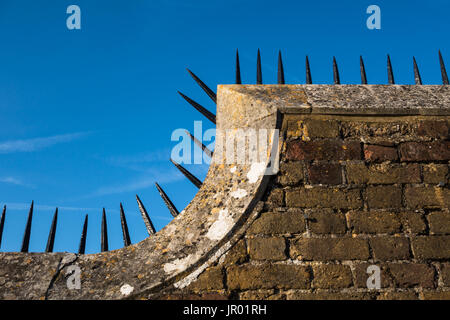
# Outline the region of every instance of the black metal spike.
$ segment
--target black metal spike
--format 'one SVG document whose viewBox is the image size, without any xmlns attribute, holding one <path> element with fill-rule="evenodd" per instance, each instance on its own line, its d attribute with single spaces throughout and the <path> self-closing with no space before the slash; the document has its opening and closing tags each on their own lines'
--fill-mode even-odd
<svg viewBox="0 0 450 320">
<path fill-rule="evenodd" d="M 339 70 L 338 69 L 337 63 L 335 57 L 333 57 L 333 72 L 334 84 L 340 84 Z"/>
<path fill-rule="evenodd" d="M 278 74 L 277 72 L 278 80 L 278 84 L 285 84 L 284 71 L 282 59 L 281 53 L 281 49 L 279 52 L 278 59 Z"/>
<path fill-rule="evenodd" d="M 312 80 L 310 66 L 308 56 L 306 56 L 306 84 L 312 84 Z"/>
<path fill-rule="evenodd" d="M 236 84 L 241 84 L 241 76 L 240 69 L 239 54 L 237 49 L 236 51 L 236 80 Z"/>
<path fill-rule="evenodd" d="M 52 220 L 51 227 L 49 233 L 48 239 L 46 247 L 45 252 L 53 252 L 54 243 L 55 239 L 57 225 L 58 209 L 57 207 L 56 209 Z"/>
<path fill-rule="evenodd" d="M 419 69 L 417 65 L 415 57 L 413 57 L 413 66 L 414 72 L 415 84 L 418 85 L 422 85 L 422 80 L 420 74 Z"/>
<path fill-rule="evenodd" d="M 262 78 L 261 61 L 260 51 L 258 48 L 257 57 L 257 70 L 256 83 L 258 84 L 262 84 Z"/>
<path fill-rule="evenodd" d="M 148 234 L 151 235 L 156 233 L 156 229 L 155 229 L 153 224 L 143 204 L 138 195 L 136 195 L 136 198 L 138 205 L 140 211 L 146 227 Z"/>
<path fill-rule="evenodd" d="M 0 220 L 0 248 L 1 246 L 2 240 L 2 236 L 4 227 L 6 212 L 6 205 L 4 205 L 2 213 Z"/>
<path fill-rule="evenodd" d="M 439 55 L 440 65 L 441 73 L 443 84 L 444 85 L 449 85 L 449 81 L 445 66 L 443 58 L 440 49 L 439 51 Z"/>
<path fill-rule="evenodd" d="M 88 214 L 86 214 L 84 222 L 81 236 L 80 241 L 78 253 L 80 254 L 84 254 L 85 253 L 86 241 L 87 236 L 88 218 Z"/>
<path fill-rule="evenodd" d="M 186 133 L 196 145 L 200 147 L 203 151 L 207 155 L 211 158 L 213 154 L 213 152 L 208 148 L 199 140 L 192 135 L 188 130 L 185 130 Z"/>
<path fill-rule="evenodd" d="M 158 191 L 164 202 L 168 208 L 173 217 L 176 217 L 179 213 L 175 206 L 170 199 L 166 194 L 162 188 L 155 182 L 156 187 L 158 190 Z"/>
<path fill-rule="evenodd" d="M 32 201 L 30 208 L 26 225 L 25 229 L 22 243 L 21 252 L 28 252 L 30 239 L 31 232 L 32 218 L 33 213 L 34 201 Z"/>
<path fill-rule="evenodd" d="M 124 246 L 129 246 L 131 243 L 130 237 L 129 233 L 126 219 L 122 203 L 120 203 L 120 215 L 122 230 L 123 236 Z"/>
<path fill-rule="evenodd" d="M 108 242 L 107 225 L 105 208 L 103 208 L 102 218 L 101 227 L 101 251 L 103 252 L 108 251 Z"/>
<path fill-rule="evenodd" d="M 362 56 L 360 56 L 360 68 L 361 78 L 361 82 L 363 85 L 367 85 L 367 80 L 365 68 L 364 63 Z"/>
<path fill-rule="evenodd" d="M 183 174 L 184 175 L 198 188 L 200 188 L 202 184 L 203 183 L 186 169 L 172 160 L 171 158 L 170 160 Z"/>
<path fill-rule="evenodd" d="M 206 117 L 212 122 L 215 124 L 216 124 L 216 116 L 198 103 L 188 97 L 179 91 L 177 91 L 185 100 L 201 113 Z"/>
<path fill-rule="evenodd" d="M 387 56 L 387 65 L 388 79 L 388 83 L 392 85 L 395 84 L 394 76 L 391 62 L 389 54 Z"/>
<path fill-rule="evenodd" d="M 215 93 L 204 83 L 191 71 L 188 68 L 187 70 L 189 73 L 193 78 L 206 93 L 214 102 L 215 104 L 217 99 L 216 93 Z"/>
</svg>

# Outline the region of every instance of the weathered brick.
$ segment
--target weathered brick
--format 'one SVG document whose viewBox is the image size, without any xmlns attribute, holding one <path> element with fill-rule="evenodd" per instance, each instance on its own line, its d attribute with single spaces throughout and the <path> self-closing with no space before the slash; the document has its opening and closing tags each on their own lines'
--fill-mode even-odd
<svg viewBox="0 0 450 320">
<path fill-rule="evenodd" d="M 279 264 L 261 265 L 250 265 L 233 266 L 229 267 L 227 271 L 227 285 L 230 290 L 234 290 L 239 289 L 243 290 L 262 289 L 280 288 L 283 289 L 308 289 L 310 286 L 310 270 L 307 266 Z"/>
<path fill-rule="evenodd" d="M 298 291 L 293 290 L 287 293 L 287 300 L 370 300 L 374 298 L 374 293 L 366 292 L 332 292 L 324 290 L 317 290 L 313 292 Z"/>
<path fill-rule="evenodd" d="M 286 205 L 289 207 L 307 207 L 311 208 L 315 207 L 342 208 L 360 208 L 362 205 L 362 201 L 359 189 L 344 189 L 320 187 L 315 187 L 311 188 L 301 188 L 291 189 L 286 191 Z"/>
<path fill-rule="evenodd" d="M 448 188 L 444 188 L 429 186 L 420 186 L 416 187 L 410 186 L 405 189 L 405 195 L 406 203 L 407 207 L 412 208 L 450 208 L 450 191 Z"/>
<path fill-rule="evenodd" d="M 414 234 L 423 233 L 425 232 L 427 227 L 425 222 L 424 219 L 423 213 L 419 211 L 418 212 L 412 211 L 403 211 L 398 214 L 400 218 L 402 225 L 403 231 L 406 232 Z"/>
<path fill-rule="evenodd" d="M 400 157 L 401 161 L 445 161 L 450 160 L 450 141 L 433 141 L 431 142 L 408 142 L 402 143 L 399 147 Z"/>
<path fill-rule="evenodd" d="M 423 300 L 450 300 L 450 291 L 423 291 L 419 293 L 419 294 Z"/>
<path fill-rule="evenodd" d="M 430 232 L 433 234 L 450 234 L 450 212 L 448 211 L 434 211 L 436 212 L 432 212 L 428 215 L 428 219 L 430 227 Z"/>
<path fill-rule="evenodd" d="M 256 237 L 258 238 L 251 238 L 247 240 L 249 250 L 250 258 L 256 260 L 286 260 L 286 242 L 284 238 L 278 238 L 274 237 L 266 238 Z"/>
<path fill-rule="evenodd" d="M 239 300 L 280 300 L 282 299 L 282 295 L 278 293 L 276 293 L 274 289 L 264 289 L 262 290 L 250 290 L 242 292 L 239 292 Z"/>
<path fill-rule="evenodd" d="M 346 232 L 346 223 L 345 216 L 339 212 L 335 213 L 332 209 L 321 209 L 317 210 L 311 210 L 307 212 L 309 220 L 309 228 L 313 233 L 320 234 L 342 234 Z"/>
<path fill-rule="evenodd" d="M 417 129 L 417 134 L 420 136 L 427 136 L 432 138 L 441 139 L 447 139 L 449 136 L 449 126 L 447 121 L 433 120 L 422 120 L 424 121 L 419 121 Z"/>
<path fill-rule="evenodd" d="M 286 186 L 294 185 L 300 183 L 304 178 L 303 167 L 303 163 L 300 161 L 293 161 L 289 162 L 284 162 L 280 163 L 280 170 L 278 176 L 278 182 L 283 185 Z"/>
<path fill-rule="evenodd" d="M 435 286 L 434 281 L 435 276 L 435 272 L 433 268 L 425 264 L 409 263 L 389 263 L 388 266 L 390 274 L 392 275 L 397 286 L 397 287 L 404 288 L 416 287 L 427 288 L 432 288 Z"/>
<path fill-rule="evenodd" d="M 348 183 L 355 184 L 385 184 L 408 183 L 421 183 L 420 170 L 420 166 L 417 164 L 399 165 L 401 164 L 385 164 L 371 165 L 367 166 L 363 163 L 348 163 L 346 167 Z"/>
<path fill-rule="evenodd" d="M 392 291 L 388 292 L 381 292 L 377 298 L 377 300 L 418 300 L 418 297 L 416 292 L 412 291 Z"/>
<path fill-rule="evenodd" d="M 391 147 L 376 145 L 364 145 L 364 156 L 365 160 L 373 162 L 394 161 L 398 160 L 398 156 L 396 147 Z"/>
<path fill-rule="evenodd" d="M 400 232 L 401 228 L 401 224 L 399 216 L 395 213 L 382 211 L 351 211 L 347 213 L 349 222 L 349 226 L 353 228 L 353 232 L 357 234 L 362 233 L 386 233 L 390 234 Z"/>
<path fill-rule="evenodd" d="M 416 259 L 450 259 L 450 236 L 420 236 L 412 238 L 411 244 L 413 253 Z"/>
<path fill-rule="evenodd" d="M 329 163 L 315 163 L 308 166 L 308 172 L 309 182 L 312 184 L 323 184 L 336 185 L 342 183 L 342 169 L 339 164 Z"/>
<path fill-rule="evenodd" d="M 423 165 L 423 175 L 424 183 L 431 184 L 448 184 L 448 167 L 450 167 L 446 164 L 426 164 L 428 165 Z"/>
<path fill-rule="evenodd" d="M 289 142 L 287 146 L 287 158 L 291 160 L 361 160 L 361 144 L 357 141 L 345 141 L 336 139 L 334 140 L 325 140 L 305 141 L 297 140 Z"/>
<path fill-rule="evenodd" d="M 298 211 L 291 212 L 268 212 L 262 213 L 260 217 L 254 221 L 248 231 L 249 234 L 283 234 L 298 233 L 302 233 L 306 231 L 305 220 L 302 212 Z"/>
<path fill-rule="evenodd" d="M 198 278 L 198 279 L 189 285 L 188 289 L 195 291 L 210 290 L 219 290 L 224 289 L 223 276 L 223 271 L 221 267 L 210 267 L 205 270 Z"/>
<path fill-rule="evenodd" d="M 324 264 L 313 266 L 313 288 L 332 289 L 347 288 L 352 286 L 352 273 L 350 267 L 345 265 L 338 265 Z"/>
<path fill-rule="evenodd" d="M 402 206 L 402 192 L 400 186 L 392 186 L 370 186 L 366 188 L 366 194 L 369 208 L 398 208 Z"/>
<path fill-rule="evenodd" d="M 246 247 L 245 240 L 241 239 L 227 252 L 223 262 L 224 267 L 225 266 L 237 264 L 241 264 L 248 260 L 247 248 Z"/>
<path fill-rule="evenodd" d="M 449 287 L 450 287 L 450 263 L 442 263 L 440 269 L 441 278 L 444 285 L 444 286 Z"/>
<path fill-rule="evenodd" d="M 283 190 L 278 188 L 273 188 L 270 192 L 267 197 L 267 199 L 264 204 L 265 208 L 269 210 L 274 208 L 281 207 L 284 205 L 284 192 Z"/>
<path fill-rule="evenodd" d="M 323 261 L 332 260 L 354 260 L 356 259 L 361 260 L 368 259 L 370 255 L 367 239 L 351 238 L 300 238 L 291 241 L 290 252 L 291 257 L 302 260 L 319 260 Z"/>
<path fill-rule="evenodd" d="M 338 121 L 330 120 L 306 119 L 303 124 L 303 136 L 306 138 L 333 138 L 339 136 L 339 126 Z"/>
<path fill-rule="evenodd" d="M 369 242 L 376 260 L 386 261 L 395 260 L 405 260 L 410 258 L 409 242 L 407 238 L 403 237 L 373 237 L 375 238 L 370 238 Z"/>
</svg>

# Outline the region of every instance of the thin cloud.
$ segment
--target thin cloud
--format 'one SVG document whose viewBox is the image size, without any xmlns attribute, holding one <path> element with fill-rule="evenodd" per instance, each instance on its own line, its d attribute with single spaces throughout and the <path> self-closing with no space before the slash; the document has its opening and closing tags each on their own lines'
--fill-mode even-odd
<svg viewBox="0 0 450 320">
<path fill-rule="evenodd" d="M 58 135 L 47 137 L 36 138 L 23 140 L 13 140 L 0 143 L 0 154 L 5 154 L 23 152 L 31 152 L 43 149 L 57 144 L 70 142 L 77 139 L 81 138 L 89 134 L 88 132 L 81 132 L 77 133 L 73 133 L 69 134 Z"/>
<path fill-rule="evenodd" d="M 162 173 L 160 169 L 148 169 L 148 172 L 154 171 L 152 172 L 154 173 L 146 175 L 142 178 L 126 183 L 120 184 L 120 185 L 100 187 L 92 193 L 83 198 L 88 198 L 107 195 L 124 193 L 125 192 L 130 192 L 147 188 L 153 186 L 155 182 L 162 183 L 169 183 L 182 180 L 184 177 L 181 173 L 175 170 L 171 170 L 167 172 Z"/>
<path fill-rule="evenodd" d="M 12 177 L 2 177 L 4 178 L 0 178 L 0 183 L 4 183 L 27 187 L 34 188 L 34 187 L 32 184 L 26 183 L 19 179 Z"/>
</svg>

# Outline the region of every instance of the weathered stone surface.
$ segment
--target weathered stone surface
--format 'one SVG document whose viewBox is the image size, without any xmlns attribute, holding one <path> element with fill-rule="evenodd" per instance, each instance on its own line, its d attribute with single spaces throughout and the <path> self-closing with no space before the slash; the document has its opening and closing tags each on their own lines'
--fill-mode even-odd
<svg viewBox="0 0 450 320">
<path fill-rule="evenodd" d="M 362 233 L 369 233 L 373 234 L 378 233 L 386 233 L 390 234 L 399 232 L 401 228 L 400 216 L 395 213 L 388 211 L 375 211 L 351 211 L 347 213 L 349 225 L 353 230 L 353 232 L 357 234 Z"/>
<path fill-rule="evenodd" d="M 247 261 L 248 259 L 248 255 L 246 246 L 245 242 L 242 238 L 226 253 L 223 263 L 224 266 L 227 266 L 237 264 L 241 264 Z"/>
<path fill-rule="evenodd" d="M 299 211 L 293 211 L 289 212 L 268 212 L 262 213 L 260 217 L 256 220 L 252 224 L 248 231 L 249 234 L 271 234 L 302 233 L 306 230 L 305 221 L 303 212 Z"/>
<path fill-rule="evenodd" d="M 412 248 L 413 253 L 416 259 L 450 259 L 450 236 L 427 236 L 429 237 L 421 236 L 416 237 L 412 238 L 411 242 Z"/>
<path fill-rule="evenodd" d="M 308 138 L 334 138 L 339 136 L 339 122 L 331 120 L 326 120 L 306 119 L 303 124 L 303 137 Z"/>
<path fill-rule="evenodd" d="M 320 209 L 316 210 L 310 210 L 305 213 L 308 215 L 309 227 L 310 231 L 317 234 L 344 234 L 346 231 L 346 223 L 345 216 L 340 212 L 335 212 L 331 209 Z"/>
<path fill-rule="evenodd" d="M 394 186 L 388 185 L 390 186 L 371 186 L 367 187 L 366 191 L 366 195 L 369 208 L 373 209 L 382 208 L 400 208 L 402 205 L 402 191 L 400 186 Z"/>
<path fill-rule="evenodd" d="M 441 278 L 444 285 L 444 286 L 449 287 L 450 287 L 450 263 L 442 263 L 440 269 Z"/>
<path fill-rule="evenodd" d="M 408 186 L 405 190 L 405 195 L 406 203 L 407 207 L 412 208 L 450 208 L 450 190 L 446 188 L 427 186 Z"/>
<path fill-rule="evenodd" d="M 337 139 L 325 140 L 303 141 L 299 140 L 289 142 L 287 146 L 287 159 L 292 160 L 361 160 L 361 144 L 357 141 L 345 141 Z"/>
<path fill-rule="evenodd" d="M 389 271 L 398 287 L 405 288 L 411 287 L 432 288 L 435 286 L 434 280 L 435 272 L 433 268 L 425 264 L 407 263 L 389 263 L 388 265 Z"/>
<path fill-rule="evenodd" d="M 256 238 L 251 238 L 247 240 L 249 250 L 250 258 L 256 260 L 275 260 L 273 261 L 281 260 L 285 260 L 287 257 L 285 252 L 286 250 L 286 239 L 277 237 L 264 238 L 258 237 Z"/>
<path fill-rule="evenodd" d="M 303 162 L 299 161 L 292 161 L 290 162 L 282 162 L 280 165 L 280 175 L 278 176 L 278 180 L 281 185 L 286 186 L 295 185 L 302 181 L 303 181 L 304 177 L 303 168 Z"/>
<path fill-rule="evenodd" d="M 381 293 L 377 296 L 377 300 L 418 300 L 418 294 L 413 291 L 391 291 L 387 292 L 383 292 Z"/>
<path fill-rule="evenodd" d="M 424 120 L 418 122 L 418 127 L 417 132 L 419 136 L 425 136 L 438 139 L 448 139 L 449 137 L 449 125 L 448 121 L 442 120 Z"/>
<path fill-rule="evenodd" d="M 278 207 L 282 207 L 284 204 L 284 192 L 282 189 L 274 188 L 276 189 L 272 189 L 268 195 L 267 199 L 264 204 L 266 209 L 270 210 Z"/>
<path fill-rule="evenodd" d="M 400 145 L 399 148 L 400 157 L 401 161 L 446 161 L 450 160 L 450 141 L 434 141 L 432 142 L 407 142 Z"/>
<path fill-rule="evenodd" d="M 450 212 L 448 211 L 434 211 L 436 212 L 431 212 L 428 216 L 427 215 L 430 227 L 430 232 L 433 234 L 450 234 Z"/>
<path fill-rule="evenodd" d="M 356 189 L 344 189 L 320 187 L 314 187 L 312 188 L 298 188 L 286 190 L 286 205 L 289 207 L 301 207 L 312 208 L 316 207 L 327 208 L 358 208 L 362 206 L 362 200 L 360 194 L 360 190 Z"/>
<path fill-rule="evenodd" d="M 196 281 L 193 282 L 187 289 L 195 291 L 219 290 L 224 289 L 224 281 L 223 283 L 224 276 L 223 271 L 221 267 L 210 267 L 203 272 Z"/>
<path fill-rule="evenodd" d="M 427 227 L 425 221 L 425 219 L 422 212 L 418 211 L 403 211 L 398 214 L 402 223 L 402 227 L 404 231 L 405 232 L 413 234 L 425 233 Z"/>
<path fill-rule="evenodd" d="M 353 285 L 351 268 L 349 266 L 332 264 L 321 264 L 323 265 L 313 266 L 313 273 L 314 279 L 312 285 L 314 288 L 327 289 L 336 289 L 347 288 Z"/>
<path fill-rule="evenodd" d="M 408 238 L 404 237 L 374 237 L 369 239 L 369 243 L 372 249 L 374 257 L 377 260 L 385 261 L 400 260 L 406 260 L 410 258 L 410 253 L 409 242 Z"/>
<path fill-rule="evenodd" d="M 312 292 L 297 291 L 293 290 L 287 294 L 287 300 L 369 300 L 373 299 L 375 295 L 369 292 L 332 292 L 324 290 L 319 290 Z"/>
<path fill-rule="evenodd" d="M 358 163 L 348 163 L 346 167 L 348 183 L 359 184 L 385 184 L 408 183 L 421 183 L 420 170 L 420 166 L 417 164 L 382 164 L 366 166 L 363 162 Z"/>
<path fill-rule="evenodd" d="M 295 259 L 304 260 L 316 260 L 320 261 L 337 260 L 363 260 L 368 259 L 370 255 L 367 239 L 351 238 L 300 238 L 298 239 L 292 239 L 290 247 L 290 256 Z"/>
<path fill-rule="evenodd" d="M 281 264 L 272 264 L 270 265 L 250 265 L 232 266 L 227 271 L 227 285 L 231 290 L 238 289 L 246 290 L 257 289 L 269 289 L 273 288 L 292 289 L 306 289 L 310 287 L 310 270 L 305 266 Z"/>
<path fill-rule="evenodd" d="M 342 183 L 342 169 L 340 165 L 335 163 L 314 163 L 308 166 L 308 175 L 310 184 L 318 184 L 337 185 Z"/>
<path fill-rule="evenodd" d="M 427 164 L 422 166 L 423 176 L 424 183 L 431 184 L 448 184 L 448 167 L 450 167 L 446 164 Z"/>
<path fill-rule="evenodd" d="M 433 291 L 425 290 L 421 292 L 420 291 L 419 296 L 424 300 L 450 300 L 450 291 Z"/>
</svg>

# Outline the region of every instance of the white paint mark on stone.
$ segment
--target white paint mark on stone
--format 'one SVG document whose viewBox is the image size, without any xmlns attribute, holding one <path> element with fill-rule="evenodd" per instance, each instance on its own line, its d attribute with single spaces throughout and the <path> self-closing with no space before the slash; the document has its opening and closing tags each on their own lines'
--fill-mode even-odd
<svg viewBox="0 0 450 320">
<path fill-rule="evenodd" d="M 250 170 L 247 174 L 247 178 L 249 179 L 249 183 L 253 183 L 257 182 L 260 176 L 263 175 L 264 172 L 266 168 L 266 164 L 263 162 L 252 163 Z"/>
<path fill-rule="evenodd" d="M 190 263 L 191 259 L 192 259 L 192 255 L 188 255 L 187 257 L 181 259 L 177 259 L 169 263 L 166 263 L 164 266 L 164 271 L 167 273 L 171 273 L 184 271 Z"/>
<path fill-rule="evenodd" d="M 128 284 L 124 284 L 120 289 L 120 293 L 121 291 L 122 295 L 127 296 L 131 294 L 133 292 L 134 288 L 133 286 L 132 288 L 132 286 Z"/>
<path fill-rule="evenodd" d="M 230 172 L 232 173 L 236 172 L 236 168 L 234 165 L 231 169 L 230 167 Z"/>
<path fill-rule="evenodd" d="M 232 197 L 240 199 L 246 196 L 247 195 L 247 191 L 243 189 L 239 189 L 237 190 L 230 193 L 230 194 Z"/>
<path fill-rule="evenodd" d="M 212 240 L 221 240 L 229 231 L 233 225 L 234 223 L 231 215 L 228 210 L 229 209 L 223 209 L 219 211 L 219 215 L 217 219 L 211 226 L 208 231 L 206 235 L 206 237 Z"/>
</svg>

